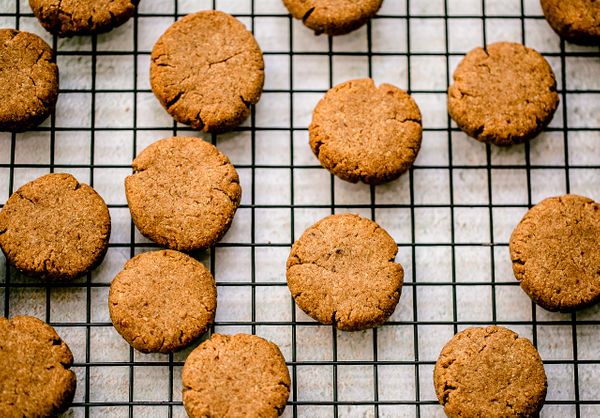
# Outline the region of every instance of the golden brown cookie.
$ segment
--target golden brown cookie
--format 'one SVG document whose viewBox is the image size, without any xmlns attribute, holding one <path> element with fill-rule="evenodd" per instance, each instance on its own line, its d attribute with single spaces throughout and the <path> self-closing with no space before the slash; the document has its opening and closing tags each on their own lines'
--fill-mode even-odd
<svg viewBox="0 0 600 418">
<path fill-rule="evenodd" d="M 124 268 L 115 278 L 111 284 L 108 303 L 111 320 L 115 328 L 132 347 L 146 353 L 152 352 L 169 353 L 185 348 L 207 331 L 208 327 L 214 320 L 217 300 L 216 286 L 212 275 L 202 264 L 186 254 L 170 250 L 162 250 L 139 254 L 127 262 Z"/>
<path fill-rule="evenodd" d="M 551 121 L 559 103 L 554 73 L 546 60 L 536 51 L 516 43 L 500 42 L 489 45 L 485 48 L 477 48 L 469 52 L 458 66 L 453 76 L 454 82 L 448 89 L 448 112 L 461 130 L 479 141 L 504 146 L 521 143 L 538 135 Z"/>
<path fill-rule="evenodd" d="M 550 25 L 561 37 L 570 42 L 585 45 L 600 45 L 600 3 L 596 0 L 541 0 L 541 5 L 545 16 Z"/>
<path fill-rule="evenodd" d="M 29 316 L 15 316 L 10 320 L 0 316 L 0 416 L 5 418 L 40 417 L 56 416 L 67 409 L 72 402 L 76 386 L 76 376 L 70 369 L 74 358 L 68 347 L 51 326 L 36 318 Z"/>
<path fill-rule="evenodd" d="M 250 106 L 257 103 L 261 95 L 264 82 L 264 64 L 261 50 L 253 36 L 240 21 L 225 13 L 218 11 L 203 11 L 198 13 L 191 14 L 176 22 L 162 35 L 152 50 L 151 59 L 150 78 L 152 89 L 163 106 L 176 121 L 207 132 L 221 132 L 233 129 L 245 120 L 250 114 Z"/>
<path fill-rule="evenodd" d="M 530 209 L 512 233 L 510 241 L 510 252 L 515 276 L 521 283 L 521 287 L 535 303 L 551 311 L 570 311 L 583 308 L 600 300 L 600 213 L 600 205 L 590 199 L 575 195 L 566 195 L 546 199 Z"/>
<path fill-rule="evenodd" d="M 315 31 L 315 34 L 325 33 L 329 35 L 340 35 L 348 33 L 364 25 L 369 19 L 375 15 L 381 6 L 384 0 L 282 0 L 290 13 L 294 18 L 302 20 L 307 27 Z"/>
<path fill-rule="evenodd" d="M 238 174 L 226 156 L 218 151 L 216 147 L 198 138 L 190 137 L 173 137 L 158 141 L 143 150 L 132 163 L 134 174 L 126 178 L 125 185 L 127 199 L 134 223 L 143 235 L 161 245 L 172 249 L 184 251 L 203 250 L 217 242 L 226 233 L 230 226 L 241 199 L 241 191 Z"/>
<path fill-rule="evenodd" d="M 183 394 L 183 403 L 190 418 L 211 417 L 276 417 L 283 413 L 290 391 L 290 376 L 283 357 L 278 347 L 274 344 L 254 335 L 240 334 L 231 336 L 214 334 L 211 338 L 198 346 L 188 357 L 182 370 Z"/>
<path fill-rule="evenodd" d="M 371 328 L 381 324 L 392 314 L 400 298 L 404 272 L 402 266 L 394 261 L 397 251 L 397 246 L 389 234 L 373 221 L 351 214 L 339 214 L 324 218 L 306 230 L 300 238 L 293 246 L 287 262 L 287 284 L 296 303 L 306 314 L 323 324 L 334 324 L 340 330 L 353 331 Z"/>
<path fill-rule="evenodd" d="M 44 279 L 67 280 L 76 278 L 90 271 L 102 262 L 108 247 L 111 224 L 109 211 L 104 201 L 89 185 L 79 183 L 71 174 L 57 173 L 43 176 L 24 185 L 12 194 L 0 212 L 0 246 L 8 261 L 24 273 Z"/>
<path fill-rule="evenodd" d="M 528 339 L 520 337 L 514 332 L 503 327 L 489 326 L 484 328 L 469 328 L 455 335 L 444 347 L 436 363 L 434 371 L 434 385 L 439 402 L 444 406 L 447 417 L 534 417 L 541 410 L 546 396 L 547 384 L 543 363 L 536 349 Z"/>
<path fill-rule="evenodd" d="M 59 87 L 58 68 L 55 62 L 54 52 L 46 42 L 35 34 L 9 29 L 0 29 L 0 131 L 24 131 L 38 125 L 46 119 L 54 109 L 57 100 Z"/>
<path fill-rule="evenodd" d="M 29 0 L 30 7 L 42 26 L 51 33 L 61 37 L 71 37 L 75 35 L 88 35 L 106 32 L 125 23 L 135 12 L 139 0 Z"/>
<path fill-rule="evenodd" d="M 329 90 L 315 108 L 311 124 L 309 128 L 310 146 L 324 167 L 340 178 L 355 183 L 359 181 L 370 184 L 379 184 L 396 179 L 411 167 L 416 158 L 421 145 L 422 131 L 420 110 L 412 98 L 404 91 L 387 83 L 377 87 L 372 79 L 361 79 L 344 82 Z"/>
</svg>

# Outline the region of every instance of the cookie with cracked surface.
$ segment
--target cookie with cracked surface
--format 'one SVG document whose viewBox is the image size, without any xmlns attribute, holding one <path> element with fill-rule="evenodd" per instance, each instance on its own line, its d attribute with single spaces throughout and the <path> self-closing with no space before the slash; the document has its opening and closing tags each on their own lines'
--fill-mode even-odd
<svg viewBox="0 0 600 418">
<path fill-rule="evenodd" d="M 328 35 L 343 35 L 355 30 L 362 26 L 372 17 L 377 13 L 384 0 L 282 0 L 285 6 L 293 17 L 302 21 L 304 25 L 313 30 L 318 35 L 324 33 Z"/>
<path fill-rule="evenodd" d="M 221 11 L 203 11 L 198 13 L 191 14 L 176 22 L 162 35 L 153 48 L 151 56 L 150 78 L 152 89 L 162 105 L 176 121 L 207 132 L 223 132 L 233 129 L 243 122 L 250 114 L 250 107 L 259 101 L 264 83 L 264 64 L 261 50 L 251 32 L 237 19 Z"/>
<path fill-rule="evenodd" d="M 58 96 L 59 83 L 57 67 L 53 50 L 46 42 L 35 34 L 11 29 L 0 29 L 0 130 L 17 132 L 28 130 L 42 123 L 51 113 L 55 107 Z"/>
<path fill-rule="evenodd" d="M 51 326 L 36 318 L 29 316 L 16 316 L 11 319 L 0 317 L 0 416 L 7 418 L 36 417 L 46 417 L 55 416 L 67 409 L 72 402 L 76 386 L 76 375 L 70 370 L 73 360 L 72 352 Z"/>
<path fill-rule="evenodd" d="M 232 336 L 213 334 L 211 338 L 198 346 L 188 357 L 182 370 L 183 396 L 184 407 L 191 418 L 210 417 L 276 417 L 282 414 L 289 396 L 291 383 L 289 373 L 283 356 L 277 345 L 257 336 L 245 334 L 238 334 Z"/>
<path fill-rule="evenodd" d="M 6 257 L 7 261 L 26 274 L 48 280 L 68 280 L 76 278 L 90 271 L 101 263 L 107 250 L 111 227 L 111 223 L 109 211 L 103 199 L 89 185 L 78 182 L 72 175 L 64 173 L 47 174 L 28 183 L 12 194 L 0 212 L 0 246 Z"/>
<path fill-rule="evenodd" d="M 417 156 L 421 143 L 422 136 L 421 113 L 416 103 L 406 92 L 390 84 L 383 84 L 377 87 L 372 79 L 350 80 L 340 84 L 328 91 L 315 108 L 312 121 L 309 127 L 309 140 L 311 148 L 323 166 L 341 179 L 355 183 L 359 181 L 369 184 L 379 184 L 394 180 L 411 167 Z"/>
<path fill-rule="evenodd" d="M 479 141 L 500 146 L 506 146 L 522 143 L 537 136 L 551 121 L 559 103 L 555 77 L 552 69 L 544 57 L 534 50 L 517 43 L 500 42 L 489 45 L 485 48 L 477 48 L 469 52 L 458 66 L 453 75 L 454 82 L 448 89 L 448 110 L 450 115 L 462 131 Z"/>
<path fill-rule="evenodd" d="M 489 326 L 484 328 L 469 328 L 456 334 L 443 348 L 434 368 L 434 384 L 437 397 L 448 417 L 534 417 L 542 409 L 547 389 L 547 381 L 542 361 L 536 349 L 529 340 L 504 327 Z"/>
<path fill-rule="evenodd" d="M 560 0 L 541 0 L 541 5 L 546 19 L 555 32 L 567 41 L 583 45 L 600 45 L 600 2 L 593 0 L 572 0 L 568 1 Z"/>
<path fill-rule="evenodd" d="M 183 253 L 171 250 L 161 250 L 140 254 L 129 260 L 111 284 L 108 303 L 111 320 L 118 333 L 132 346 L 139 351 L 147 353 L 154 352 L 169 353 L 183 349 L 192 343 L 207 331 L 209 325 L 214 321 L 217 299 L 215 282 L 211 274 L 202 263 Z"/>
<path fill-rule="evenodd" d="M 600 243 L 600 205 L 589 198 L 574 195 L 564 195 L 543 200 L 528 211 L 513 232 L 509 244 L 514 274 L 523 289 L 533 301 L 547 310 L 568 312 L 586 307 L 597 302 L 600 298 L 600 254 L 598 250 Z"/>
<path fill-rule="evenodd" d="M 349 331 L 364 330 L 384 323 L 393 312 L 400 298 L 404 272 L 402 266 L 394 261 L 397 251 L 397 245 L 388 233 L 373 221 L 353 214 L 337 214 L 325 218 L 308 228 L 293 246 L 287 261 L 287 284 L 296 303 L 304 312 L 322 324 L 334 324 L 340 330 Z"/>
<path fill-rule="evenodd" d="M 221 239 L 230 226 L 241 199 L 241 189 L 237 172 L 227 157 L 214 146 L 199 138 L 189 137 L 173 137 L 158 141 L 148 147 L 139 154 L 132 164 L 134 173 L 125 180 L 126 195 L 133 221 L 142 234 L 156 243 L 174 250 L 187 251 L 202 250 L 206 249 Z"/>
<path fill-rule="evenodd" d="M 30 7 L 42 26 L 49 32 L 60 37 L 71 37 L 77 35 L 89 35 L 107 32 L 123 24 L 134 15 L 139 0 L 29 0 Z"/>
</svg>

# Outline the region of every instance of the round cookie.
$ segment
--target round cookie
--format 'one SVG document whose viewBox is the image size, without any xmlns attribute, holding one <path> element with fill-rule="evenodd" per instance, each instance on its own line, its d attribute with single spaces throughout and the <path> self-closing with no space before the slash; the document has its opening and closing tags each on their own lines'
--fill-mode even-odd
<svg viewBox="0 0 600 418">
<path fill-rule="evenodd" d="M 537 136 L 551 121 L 559 103 L 554 73 L 546 60 L 536 51 L 516 43 L 500 42 L 488 45 L 486 49 L 477 48 L 469 52 L 458 66 L 453 76 L 454 82 L 448 89 L 448 110 L 451 117 L 466 134 L 482 142 L 503 146 L 518 144 Z"/>
<path fill-rule="evenodd" d="M 437 397 L 448 417 L 528 417 L 537 416 L 543 405 L 546 396 L 547 384 L 543 363 L 536 349 L 530 341 L 503 327 L 489 326 L 484 328 L 469 328 L 455 335 L 443 348 L 434 368 L 434 384 Z"/>
<path fill-rule="evenodd" d="M 241 191 L 238 174 L 226 156 L 218 151 L 216 147 L 198 138 L 190 137 L 173 137 L 158 141 L 143 150 L 132 163 L 134 174 L 125 179 L 126 196 L 134 223 L 143 235 L 161 245 L 172 249 L 184 251 L 205 250 L 216 242 L 226 233 L 230 226 L 241 199 Z"/>
<path fill-rule="evenodd" d="M 384 0 L 283 0 L 284 4 L 293 17 L 303 21 L 304 25 L 313 30 L 317 35 L 324 33 L 331 35 L 340 35 L 348 33 L 362 26 L 372 17 L 377 13 Z"/>
<path fill-rule="evenodd" d="M 134 15 L 139 0 L 29 0 L 30 7 L 42 26 L 51 33 L 61 37 L 71 37 L 75 35 L 89 35 L 107 32 L 121 25 Z"/>
<path fill-rule="evenodd" d="M 593 0 L 541 0 L 541 5 L 545 16 L 551 27 L 563 38 L 570 42 L 585 45 L 600 45 L 600 2 Z"/>
<path fill-rule="evenodd" d="M 167 111 L 176 121 L 207 132 L 222 132 L 235 128 L 250 115 L 250 106 L 257 103 L 261 95 L 264 82 L 264 64 L 261 50 L 253 36 L 240 21 L 225 13 L 218 11 L 205 11 L 189 15 L 176 22 L 162 35 L 154 46 L 151 56 L 150 78 L 152 89 L 160 102 Z"/>
<path fill-rule="evenodd" d="M 29 275 L 44 279 L 67 280 L 76 278 L 90 271 L 101 263 L 107 250 L 110 235 L 111 223 L 109 211 L 103 199 L 88 185 L 79 183 L 71 174 L 58 173 L 43 176 L 24 185 L 11 195 L 0 213 L 0 246 L 8 261 L 19 270 Z"/>
<path fill-rule="evenodd" d="M 0 416 L 8 418 L 15 417 L 46 417 L 55 416 L 67 410 L 73 399 L 76 387 L 76 376 L 70 369 L 73 362 L 73 354 L 51 326 L 36 318 L 29 316 L 15 316 L 10 320 L 0 316 Z"/>
<path fill-rule="evenodd" d="M 389 84 L 383 84 L 377 87 L 372 79 L 361 79 L 344 82 L 329 90 L 315 108 L 312 121 L 309 128 L 310 145 L 314 153 L 325 168 L 342 179 L 355 183 L 359 181 L 369 184 L 379 184 L 396 179 L 411 167 L 416 158 L 421 145 L 422 131 L 420 110 L 412 98 L 404 91 Z"/>
<path fill-rule="evenodd" d="M 190 418 L 211 417 L 276 417 L 283 413 L 290 391 L 290 376 L 283 357 L 278 347 L 274 344 L 254 335 L 240 334 L 230 336 L 213 334 L 211 338 L 198 346 L 188 357 L 182 370 L 183 396 L 184 406 Z"/>
<path fill-rule="evenodd" d="M 111 284 L 108 303 L 111 320 L 115 328 L 131 346 L 142 352 L 148 353 L 152 352 L 169 353 L 185 348 L 207 331 L 209 324 L 214 321 L 217 299 L 215 282 L 211 274 L 202 264 L 186 254 L 170 250 L 161 250 L 140 254 L 129 260 L 122 271 L 117 275 Z"/>
<path fill-rule="evenodd" d="M 373 221 L 351 214 L 340 214 L 326 217 L 307 229 L 293 246 L 287 262 L 287 284 L 296 303 L 304 312 L 322 324 L 334 324 L 338 329 L 346 331 L 356 331 L 374 327 L 385 322 L 393 312 L 400 298 L 404 272 L 402 266 L 394 262 L 397 251 L 397 246 L 389 234 Z"/>
<path fill-rule="evenodd" d="M 54 52 L 46 42 L 35 34 L 9 29 L 0 29 L 0 130 L 18 132 L 30 129 L 38 125 L 46 119 L 54 109 L 58 96 L 59 83 L 58 74 L 58 68 L 55 62 Z"/>
<path fill-rule="evenodd" d="M 568 312 L 586 307 L 600 300 L 600 226 L 600 205 L 589 198 L 573 195 L 547 198 L 529 210 L 514 230 L 510 240 L 510 251 L 514 273 L 522 288 L 534 302 L 548 310 Z"/>
</svg>

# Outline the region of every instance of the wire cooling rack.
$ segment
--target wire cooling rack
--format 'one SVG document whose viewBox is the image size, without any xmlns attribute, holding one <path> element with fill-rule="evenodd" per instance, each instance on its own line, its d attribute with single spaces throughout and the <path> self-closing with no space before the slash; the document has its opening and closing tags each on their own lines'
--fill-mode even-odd
<svg viewBox="0 0 600 418">
<path fill-rule="evenodd" d="M 47 122 L 30 133 L 0 135 L 0 202 L 4 202 L 17 187 L 47 172 L 69 172 L 94 186 L 109 204 L 114 225 L 109 251 L 100 269 L 73 283 L 47 285 L 20 275 L 0 258 L 0 310 L 7 316 L 30 313 L 51 323 L 74 351 L 78 387 L 73 406 L 64 416 L 185 416 L 181 400 L 181 367 L 190 350 L 172 355 L 143 355 L 130 348 L 113 330 L 107 311 L 108 284 L 130 256 L 155 247 L 136 232 L 128 213 L 122 185 L 133 157 L 147 145 L 167 135 L 201 135 L 173 122 L 157 103 L 148 85 L 149 52 L 158 36 L 177 18 L 200 9 L 215 8 L 233 13 L 253 31 L 264 51 L 267 70 L 265 92 L 248 122 L 231 134 L 205 137 L 230 156 L 240 173 L 244 196 L 233 226 L 223 241 L 198 258 L 210 266 L 218 285 L 218 312 L 213 332 L 252 332 L 279 343 L 289 366 L 293 384 L 285 417 L 444 416 L 433 391 L 432 368 L 442 346 L 455 332 L 472 325 L 502 324 L 532 339 L 544 359 L 550 388 L 542 416 L 600 416 L 600 349 L 598 343 L 600 312 L 597 307 L 575 314 L 552 314 L 535 307 L 521 291 L 511 272 L 507 244 L 510 233 L 528 207 L 547 196 L 573 192 L 600 200 L 600 55 L 597 48 L 582 48 L 563 43 L 547 26 L 537 0 L 386 0 L 378 16 L 357 32 L 338 38 L 317 37 L 288 15 L 279 0 L 142 0 L 136 17 L 110 34 L 64 40 L 51 37 L 40 28 L 25 0 L 0 0 L 0 25 L 39 33 L 55 48 L 61 76 L 61 90 L 57 110 Z M 291 245 L 307 226 L 329 213 L 353 211 L 376 220 L 390 232 L 400 247 L 397 260 L 405 266 L 406 281 L 399 306 L 389 322 L 375 330 L 347 334 L 316 323 L 295 308 L 285 284 L 285 261 Z M 307 146 L 307 128 L 314 105 L 328 88 L 344 80 L 368 76 L 403 87 L 412 93 L 424 114 L 424 145 L 414 168 L 395 183 L 376 187 L 346 184 L 323 171 Z M 468 49 L 500 39 L 522 42 L 543 52 L 555 70 L 562 104 L 547 132 L 525 146 L 502 149 L 481 145 L 462 134 L 446 115 L 446 88 L 454 68 Z"/>
</svg>

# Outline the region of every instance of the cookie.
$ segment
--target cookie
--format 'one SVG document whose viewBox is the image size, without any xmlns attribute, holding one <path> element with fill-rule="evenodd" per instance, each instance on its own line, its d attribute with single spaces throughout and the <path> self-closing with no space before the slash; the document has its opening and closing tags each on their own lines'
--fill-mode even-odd
<svg viewBox="0 0 600 418">
<path fill-rule="evenodd" d="M 30 7 L 42 26 L 51 33 L 60 37 L 71 37 L 77 35 L 89 35 L 107 32 L 123 24 L 133 16 L 140 0 L 29 0 Z"/>
<path fill-rule="evenodd" d="M 204 250 L 220 240 L 230 227 L 235 213 L 240 203 L 241 193 L 238 174 L 226 156 L 218 151 L 216 147 L 198 138 L 190 137 L 174 137 L 161 140 L 147 147 L 132 163 L 134 174 L 126 178 L 125 183 L 126 195 L 133 221 L 142 234 L 153 241 L 168 248 L 183 251 Z"/>
<path fill-rule="evenodd" d="M 448 89 L 448 110 L 451 117 L 466 134 L 482 142 L 503 146 L 522 143 L 537 136 L 551 121 L 559 103 L 555 77 L 551 67 L 545 59 L 536 51 L 516 43 L 500 42 L 489 45 L 485 48 L 477 48 L 469 52 L 459 65 L 453 75 L 454 82 Z"/>
<path fill-rule="evenodd" d="M 111 223 L 109 211 L 104 201 L 90 186 L 80 183 L 70 174 L 58 173 L 43 176 L 24 185 L 11 195 L 0 213 L 0 246 L 10 264 L 26 274 L 44 279 L 65 280 L 73 279 L 87 273 L 100 264 L 107 250 L 110 235 Z"/>
<path fill-rule="evenodd" d="M 51 326 L 36 318 L 29 316 L 15 316 L 10 320 L 0 316 L 0 416 L 7 418 L 36 417 L 46 417 L 55 416 L 67 409 L 73 400 L 76 387 L 76 376 L 70 369 L 73 363 L 73 356 L 68 347 Z"/>
<path fill-rule="evenodd" d="M 240 21 L 225 13 L 218 11 L 204 11 L 191 14 L 176 22 L 163 34 L 154 46 L 151 56 L 150 78 L 152 90 L 165 109 L 176 121 L 207 132 L 223 132 L 233 129 L 243 122 L 250 114 L 250 107 L 259 101 L 264 83 L 264 64 L 261 50 L 253 36 Z"/>
<path fill-rule="evenodd" d="M 283 0 L 284 4 L 293 17 L 303 21 L 304 25 L 313 30 L 318 35 L 324 33 L 331 35 L 342 35 L 358 29 L 377 13 L 384 0 Z"/>
<path fill-rule="evenodd" d="M 182 370 L 183 394 L 183 404 L 190 418 L 209 417 L 276 417 L 283 413 L 290 391 L 290 376 L 283 357 L 278 347 L 274 344 L 254 335 L 240 334 L 230 336 L 214 334 L 211 338 L 198 346 L 188 357 Z"/>
<path fill-rule="evenodd" d="M 566 312 L 584 308 L 600 300 L 600 230 L 600 205 L 589 198 L 573 195 L 547 198 L 530 209 L 513 231 L 509 244 L 514 274 L 523 289 L 535 303 L 550 311 L 561 311 Z"/>
<path fill-rule="evenodd" d="M 331 172 L 342 179 L 355 183 L 359 181 L 369 184 L 379 184 L 396 179 L 411 167 L 417 156 L 421 143 L 422 136 L 421 113 L 413 99 L 404 91 L 389 84 L 383 84 L 377 87 L 371 78 L 344 82 L 331 89 L 316 106 L 309 129 L 310 146 L 322 165 Z"/>
<path fill-rule="evenodd" d="M 542 409 L 547 389 L 547 381 L 542 361 L 536 349 L 528 339 L 520 337 L 514 332 L 503 327 L 489 326 L 484 328 L 469 328 L 455 335 L 444 347 L 436 363 L 434 370 L 434 384 L 437 397 L 448 417 L 534 417 Z"/>
<path fill-rule="evenodd" d="M 0 130 L 16 132 L 28 130 L 42 123 L 53 111 L 57 102 L 59 86 L 58 71 L 53 50 L 46 42 L 35 34 L 9 29 L 0 29 Z"/>
<path fill-rule="evenodd" d="M 111 284 L 108 303 L 111 320 L 118 333 L 132 346 L 139 351 L 147 353 L 153 352 L 170 353 L 185 348 L 207 331 L 209 325 L 214 321 L 217 296 L 215 282 L 211 274 L 202 264 L 186 254 L 170 250 L 161 250 L 140 254 L 129 260 L 122 271 L 117 275 Z"/>
<path fill-rule="evenodd" d="M 560 0 L 541 0 L 541 5 L 546 19 L 555 32 L 567 41 L 583 45 L 600 45 L 600 2 L 593 0 L 572 0 L 568 1 Z"/>
<path fill-rule="evenodd" d="M 351 214 L 339 214 L 326 217 L 307 229 L 292 248 L 287 263 L 287 284 L 296 303 L 306 314 L 323 324 L 334 324 L 338 329 L 346 331 L 356 331 L 374 327 L 385 322 L 393 312 L 400 298 L 404 272 L 402 266 L 394 261 L 398 247 L 388 233 L 373 221 Z"/>
</svg>

